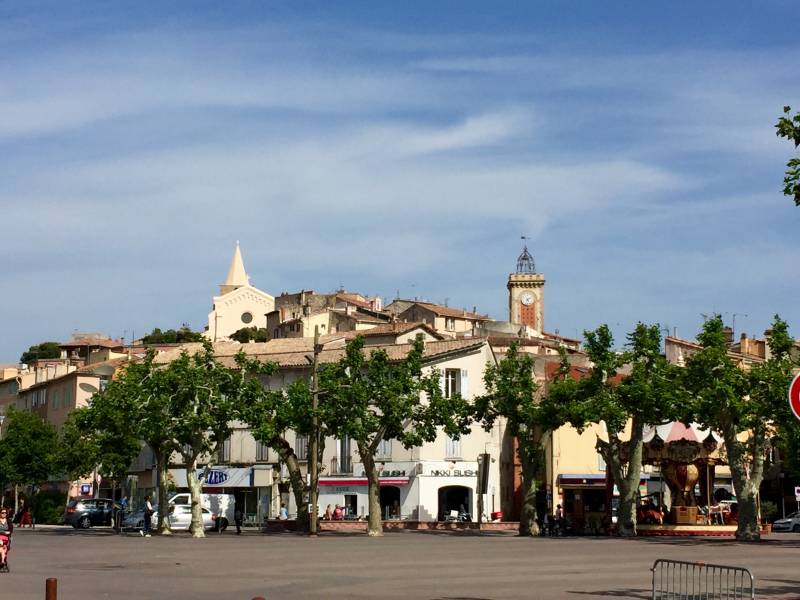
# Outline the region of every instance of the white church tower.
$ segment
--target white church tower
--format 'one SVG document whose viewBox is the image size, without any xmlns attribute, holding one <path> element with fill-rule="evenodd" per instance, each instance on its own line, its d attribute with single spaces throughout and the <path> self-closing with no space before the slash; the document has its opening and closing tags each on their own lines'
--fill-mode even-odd
<svg viewBox="0 0 800 600">
<path fill-rule="evenodd" d="M 220 287 L 220 295 L 213 298 L 213 305 L 208 317 L 208 326 L 205 335 L 212 341 L 224 340 L 240 329 L 246 327 L 266 327 L 266 314 L 274 310 L 274 297 L 250 285 L 249 278 L 246 273 L 238 240 L 225 282 Z"/>
</svg>

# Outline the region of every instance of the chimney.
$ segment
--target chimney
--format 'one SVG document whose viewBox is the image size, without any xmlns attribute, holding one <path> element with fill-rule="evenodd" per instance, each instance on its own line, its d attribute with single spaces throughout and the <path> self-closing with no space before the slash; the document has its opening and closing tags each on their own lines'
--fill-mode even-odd
<svg viewBox="0 0 800 600">
<path fill-rule="evenodd" d="M 725 338 L 725 342 L 727 346 L 729 346 L 733 344 L 733 335 L 734 333 L 732 328 L 727 326 L 723 328 L 723 334 Z"/>
</svg>

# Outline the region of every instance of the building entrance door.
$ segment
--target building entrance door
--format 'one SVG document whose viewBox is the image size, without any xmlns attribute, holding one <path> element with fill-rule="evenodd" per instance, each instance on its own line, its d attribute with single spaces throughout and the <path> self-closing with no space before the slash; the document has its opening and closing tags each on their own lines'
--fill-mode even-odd
<svg viewBox="0 0 800 600">
<path fill-rule="evenodd" d="M 396 519 L 400 518 L 400 488 L 395 486 L 381 486 L 380 491 L 380 495 L 381 513 L 384 519 Z"/>
<path fill-rule="evenodd" d="M 450 520 L 460 520 L 466 518 L 466 520 L 471 520 L 470 512 L 472 504 L 472 490 L 465 486 L 444 486 L 439 489 L 439 507 L 438 514 L 439 520 L 445 521 Z"/>
</svg>

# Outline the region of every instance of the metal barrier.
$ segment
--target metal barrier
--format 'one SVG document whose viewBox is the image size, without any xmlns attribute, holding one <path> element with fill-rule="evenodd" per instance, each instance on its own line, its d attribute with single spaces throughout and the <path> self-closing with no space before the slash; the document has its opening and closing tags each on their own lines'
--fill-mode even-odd
<svg viewBox="0 0 800 600">
<path fill-rule="evenodd" d="M 700 562 L 693 562 L 659 559 L 654 562 L 652 569 L 652 600 L 682 600 L 755 599 L 754 577 L 748 568 L 711 564 Z"/>
</svg>

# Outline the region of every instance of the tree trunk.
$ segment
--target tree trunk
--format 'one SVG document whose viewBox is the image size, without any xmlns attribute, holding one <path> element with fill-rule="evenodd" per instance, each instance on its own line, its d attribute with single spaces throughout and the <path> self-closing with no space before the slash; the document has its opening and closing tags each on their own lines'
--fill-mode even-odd
<svg viewBox="0 0 800 600">
<path fill-rule="evenodd" d="M 296 518 L 298 531 L 307 531 L 309 522 L 308 515 L 308 506 L 305 499 L 306 487 L 305 483 L 298 460 L 291 445 L 282 437 L 275 437 L 269 444 L 278 454 L 281 460 L 287 467 L 289 474 L 290 483 L 297 508 L 297 516 Z"/>
<path fill-rule="evenodd" d="M 763 476 L 765 441 L 766 433 L 759 427 L 750 432 L 750 439 L 745 443 L 739 442 L 736 437 L 736 429 L 732 426 L 723 428 L 723 435 L 727 451 L 729 465 L 731 472 L 738 505 L 738 520 L 736 536 L 737 540 L 749 542 L 760 541 L 760 525 L 758 521 L 758 493 Z M 749 471 L 747 464 L 749 458 L 752 462 Z"/>
<path fill-rule="evenodd" d="M 369 448 L 362 444 L 358 444 L 359 451 L 368 481 L 368 536 L 375 537 L 383 535 L 382 520 L 380 501 L 380 486 L 379 475 L 375 465 L 374 457 Z"/>
<path fill-rule="evenodd" d="M 168 489 L 167 485 L 168 465 L 168 452 L 158 449 L 153 449 L 154 455 L 156 459 L 157 468 L 158 490 L 157 489 L 159 507 L 157 525 L 157 533 L 161 535 L 170 535 L 172 534 L 168 519 L 166 516 L 168 505 Z"/>
<path fill-rule="evenodd" d="M 531 450 L 535 453 L 535 449 L 525 449 L 520 445 L 519 452 L 522 464 L 522 479 L 523 495 L 520 518 L 519 531 L 519 536 L 535 536 L 539 534 L 539 529 L 537 521 L 536 496 L 537 492 L 537 482 L 538 462 L 531 454 Z"/>
<path fill-rule="evenodd" d="M 197 475 L 197 456 L 193 455 L 188 458 L 185 456 L 187 480 L 191 495 L 191 507 L 192 515 L 189 530 L 193 538 L 201 538 L 205 537 L 204 527 L 202 517 L 202 484 Z M 218 515 L 219 520 L 222 515 Z M 161 508 L 159 512 L 164 511 Z"/>
<path fill-rule="evenodd" d="M 609 432 L 609 443 L 598 439 L 597 447 L 607 464 L 620 493 L 620 501 L 617 520 L 617 529 L 620 536 L 627 537 L 637 536 L 637 525 L 638 491 L 641 478 L 643 446 L 643 420 L 639 417 L 633 417 L 631 425 L 631 438 L 628 444 L 628 460 L 626 464 L 622 457 L 623 443 L 616 433 Z"/>
</svg>

